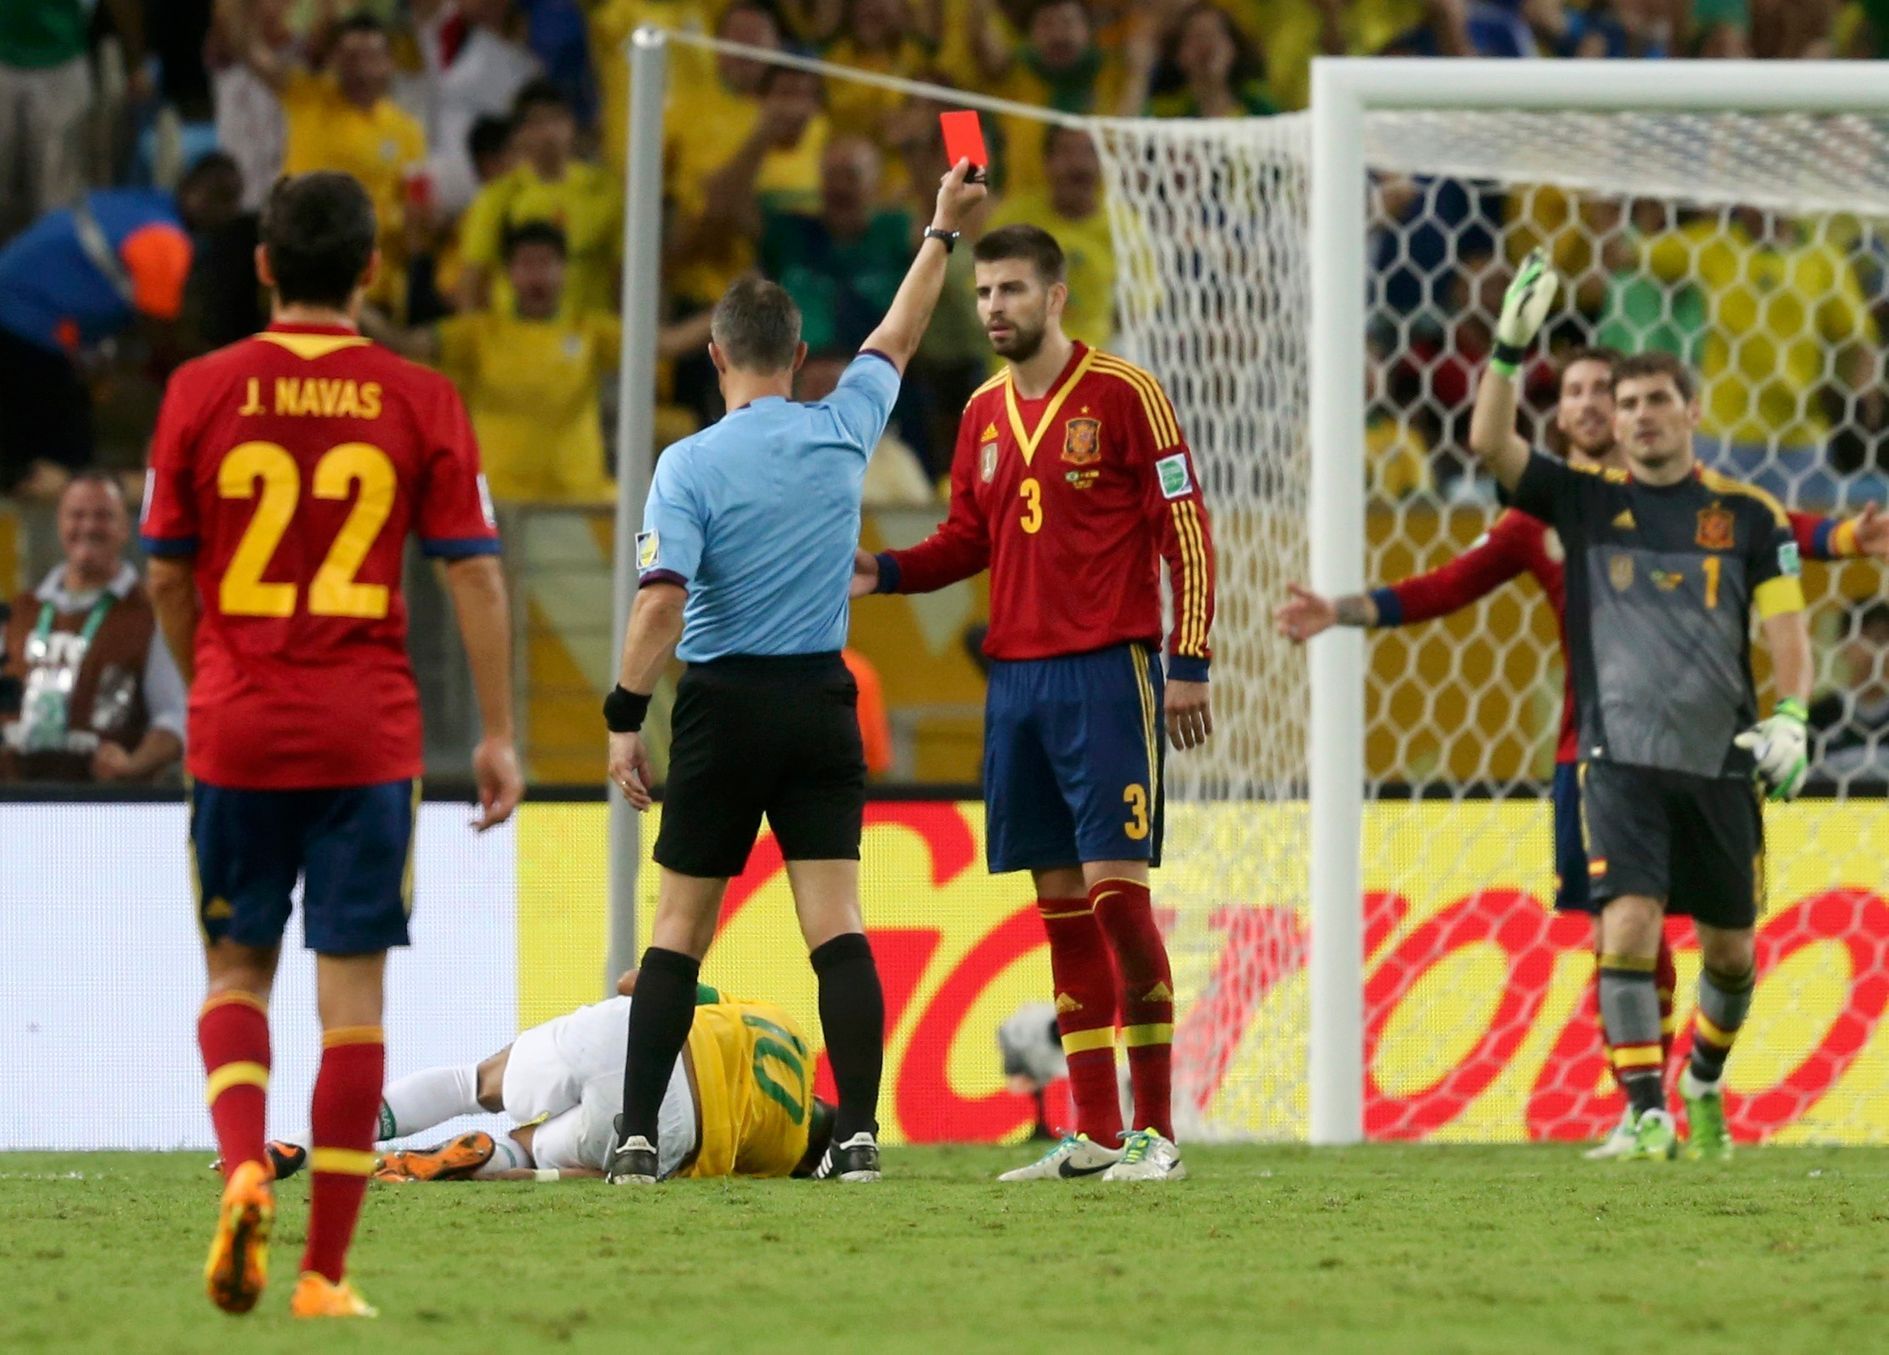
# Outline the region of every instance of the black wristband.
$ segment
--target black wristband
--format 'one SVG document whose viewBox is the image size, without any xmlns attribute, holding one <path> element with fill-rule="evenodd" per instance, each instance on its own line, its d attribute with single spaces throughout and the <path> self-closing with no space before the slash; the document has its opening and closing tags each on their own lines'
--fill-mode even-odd
<svg viewBox="0 0 1889 1355">
<path fill-rule="evenodd" d="M 923 233 L 923 239 L 938 239 L 944 244 L 948 255 L 952 252 L 962 232 L 956 231 L 948 231 L 932 226 L 928 226 Z"/>
<path fill-rule="evenodd" d="M 613 733 L 633 733 L 641 730 L 652 696 L 630 692 L 617 684 L 603 701 L 603 713 L 607 729 Z"/>
<path fill-rule="evenodd" d="M 1506 364 L 1510 369 L 1519 368 L 1527 355 L 1526 346 L 1509 344 L 1498 341 L 1493 346 L 1492 357 L 1495 362 Z"/>
</svg>

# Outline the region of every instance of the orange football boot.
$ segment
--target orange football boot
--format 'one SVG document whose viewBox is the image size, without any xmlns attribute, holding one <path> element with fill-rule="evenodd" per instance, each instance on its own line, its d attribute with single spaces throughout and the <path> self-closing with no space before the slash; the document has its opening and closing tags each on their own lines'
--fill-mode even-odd
<svg viewBox="0 0 1889 1355">
<path fill-rule="evenodd" d="M 217 1229 L 204 1270 L 209 1299 L 225 1312 L 241 1315 L 253 1309 L 267 1279 L 267 1246 L 275 1212 L 270 1164 L 252 1161 L 240 1164 L 229 1179 L 221 1196 Z"/>
<path fill-rule="evenodd" d="M 291 1299 L 291 1314 L 297 1318 L 375 1318 L 379 1313 L 345 1280 L 335 1284 L 316 1272 L 302 1272 Z"/>
<path fill-rule="evenodd" d="M 470 1131 L 432 1149 L 395 1151 L 380 1158 L 374 1176 L 376 1180 L 387 1182 L 444 1181 L 468 1179 L 492 1159 L 496 1146 L 491 1135 L 482 1131 Z"/>
</svg>

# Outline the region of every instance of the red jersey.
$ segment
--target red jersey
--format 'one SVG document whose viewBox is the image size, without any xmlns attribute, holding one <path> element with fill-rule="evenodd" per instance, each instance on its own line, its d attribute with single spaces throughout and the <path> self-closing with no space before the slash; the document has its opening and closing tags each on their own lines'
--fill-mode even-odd
<svg viewBox="0 0 1889 1355">
<path fill-rule="evenodd" d="M 1568 649 L 1565 619 L 1564 552 L 1552 528 L 1533 517 L 1512 509 L 1504 511 L 1486 534 L 1465 551 L 1440 567 L 1372 592 L 1380 626 L 1396 626 L 1445 616 L 1477 601 L 1525 571 L 1537 580 L 1553 607 L 1564 664 L 1564 697 L 1556 757 L 1557 764 L 1578 762 L 1578 731 L 1572 675 L 1566 664 Z M 1854 532 L 1837 520 L 1791 512 L 1791 524 L 1801 552 L 1808 558 L 1829 559 L 1855 553 Z"/>
<path fill-rule="evenodd" d="M 187 734 L 190 775 L 221 787 L 267 789 L 356 786 L 414 777 L 423 769 L 418 694 L 406 651 L 406 614 L 400 587 L 405 538 L 415 530 L 428 554 L 449 559 L 497 552 L 498 538 L 471 428 L 458 395 L 447 380 L 341 328 L 279 325 L 178 368 L 169 381 L 154 433 L 141 531 L 152 556 L 193 559 L 200 606 Z"/>
<path fill-rule="evenodd" d="M 1042 400 L 1018 397 L 1008 367 L 977 390 L 966 405 L 955 450 L 949 515 L 933 535 L 913 547 L 881 555 L 881 589 L 890 592 L 927 592 L 991 569 L 991 619 L 984 652 L 1001 661 L 1080 654 L 1126 642 L 1161 642 L 1160 560 L 1166 559 L 1175 611 L 1168 672 L 1174 679 L 1206 680 L 1214 605 L 1214 550 L 1194 463 L 1170 403 L 1155 377 L 1130 363 L 1077 343 L 1068 364 Z"/>
</svg>

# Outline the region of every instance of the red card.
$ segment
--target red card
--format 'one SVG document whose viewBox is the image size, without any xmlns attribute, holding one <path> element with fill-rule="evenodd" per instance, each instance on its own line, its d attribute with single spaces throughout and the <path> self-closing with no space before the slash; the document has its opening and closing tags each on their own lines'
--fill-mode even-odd
<svg viewBox="0 0 1889 1355">
<path fill-rule="evenodd" d="M 988 165 L 988 156 L 977 111 L 944 111 L 940 116 L 947 162 L 954 166 L 959 160 L 968 159 L 975 168 L 982 169 Z"/>
</svg>

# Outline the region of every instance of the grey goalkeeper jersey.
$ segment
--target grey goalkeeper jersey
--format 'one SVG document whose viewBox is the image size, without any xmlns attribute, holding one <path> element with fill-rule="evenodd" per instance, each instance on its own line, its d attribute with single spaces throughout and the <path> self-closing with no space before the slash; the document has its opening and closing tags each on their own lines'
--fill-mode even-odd
<svg viewBox="0 0 1889 1355">
<path fill-rule="evenodd" d="M 1515 491 L 1514 506 L 1554 526 L 1566 549 L 1566 625 L 1580 727 L 1581 757 L 1713 777 L 1750 775 L 1751 758 L 1731 740 L 1758 718 L 1750 663 L 1750 613 L 1766 617 L 1803 607 L 1796 545 L 1784 509 L 1764 491 L 1702 468 L 1673 486 L 1647 486 L 1623 471 L 1578 469 L 1536 452 Z"/>
</svg>

